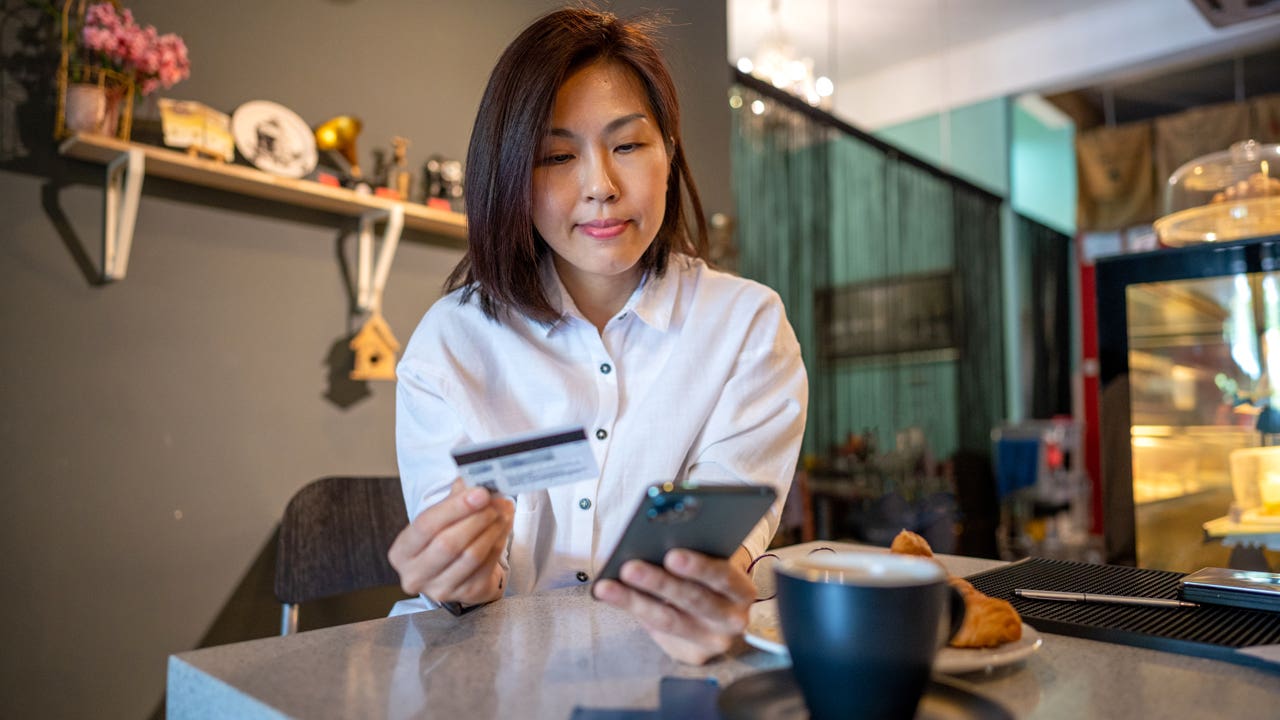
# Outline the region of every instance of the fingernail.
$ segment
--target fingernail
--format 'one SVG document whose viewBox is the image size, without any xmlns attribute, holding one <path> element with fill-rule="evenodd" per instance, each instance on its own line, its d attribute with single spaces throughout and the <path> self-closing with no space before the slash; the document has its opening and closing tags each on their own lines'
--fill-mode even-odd
<svg viewBox="0 0 1280 720">
<path fill-rule="evenodd" d="M 474 509 L 479 509 L 484 507 L 489 503 L 490 495 L 488 491 L 482 488 L 474 488 L 467 493 L 464 498 L 467 505 Z"/>
<path fill-rule="evenodd" d="M 615 591 L 612 581 L 604 580 L 595 585 L 592 592 L 594 596 L 597 600 L 609 600 L 613 598 Z"/>
<path fill-rule="evenodd" d="M 689 563 L 689 559 L 688 555 L 680 550 L 670 550 L 665 557 L 665 562 L 668 567 L 674 570 L 687 570 Z"/>
<path fill-rule="evenodd" d="M 644 581 L 648 576 L 648 568 L 644 562 L 636 560 L 632 560 L 622 566 L 620 575 L 624 581 L 635 583 Z"/>
</svg>

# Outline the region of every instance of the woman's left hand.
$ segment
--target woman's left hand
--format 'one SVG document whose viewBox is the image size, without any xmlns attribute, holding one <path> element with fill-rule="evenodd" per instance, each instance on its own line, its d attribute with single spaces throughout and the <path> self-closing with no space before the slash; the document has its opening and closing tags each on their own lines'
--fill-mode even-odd
<svg viewBox="0 0 1280 720">
<path fill-rule="evenodd" d="M 662 568 L 635 559 L 621 566 L 621 581 L 601 580 L 593 590 L 596 598 L 635 616 L 659 646 L 670 656 L 680 662 L 698 665 L 726 652 L 747 627 L 749 609 L 755 597 L 755 586 L 745 571 L 751 559 L 741 546 L 731 559 L 716 559 L 690 550 L 678 549 L 667 552 Z"/>
</svg>

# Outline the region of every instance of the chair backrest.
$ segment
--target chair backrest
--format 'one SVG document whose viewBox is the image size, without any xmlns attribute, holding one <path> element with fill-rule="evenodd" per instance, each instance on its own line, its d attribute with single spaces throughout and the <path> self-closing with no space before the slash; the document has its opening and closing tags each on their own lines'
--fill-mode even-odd
<svg viewBox="0 0 1280 720">
<path fill-rule="evenodd" d="M 312 482 L 298 491 L 290 501 L 283 515 L 278 543 L 274 593 L 281 603 L 294 604 L 375 587 L 399 584 L 399 576 L 386 559 L 389 547 L 408 521 L 399 478 L 394 477 L 327 477 Z"/>
</svg>

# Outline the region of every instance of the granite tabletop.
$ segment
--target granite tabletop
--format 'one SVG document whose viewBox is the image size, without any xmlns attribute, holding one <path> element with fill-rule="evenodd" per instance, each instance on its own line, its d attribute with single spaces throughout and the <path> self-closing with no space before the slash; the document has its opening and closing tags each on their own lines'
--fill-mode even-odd
<svg viewBox="0 0 1280 720">
<path fill-rule="evenodd" d="M 168 662 L 167 712 L 170 718 L 402 718 L 432 716 L 455 718 L 570 718 L 575 711 L 611 709 L 657 710 L 661 677 L 715 678 L 722 687 L 743 676 L 788 665 L 787 659 L 741 644 L 724 658 L 702 667 L 685 666 L 668 659 L 628 615 L 593 600 L 584 586 L 504 599 L 458 618 L 439 610 L 176 654 Z M 1280 707 L 1280 673 L 1188 656 L 1044 633 L 1041 648 L 1022 662 L 957 677 L 971 690 L 997 702 L 1019 718 L 1262 718 Z M 994 561 L 939 555 L 952 574 L 969 575 L 1000 564 Z M 804 552 L 816 545 L 855 548 L 829 542 L 787 548 L 785 554 Z"/>
</svg>

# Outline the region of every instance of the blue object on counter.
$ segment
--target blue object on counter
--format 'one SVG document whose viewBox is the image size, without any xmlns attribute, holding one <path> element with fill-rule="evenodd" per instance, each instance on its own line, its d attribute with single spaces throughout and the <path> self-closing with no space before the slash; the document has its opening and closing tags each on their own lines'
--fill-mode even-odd
<svg viewBox="0 0 1280 720">
<path fill-rule="evenodd" d="M 1257 419 L 1256 428 L 1259 432 L 1269 435 L 1280 433 L 1280 411 L 1278 411 L 1269 403 L 1262 407 Z"/>
<path fill-rule="evenodd" d="M 1040 438 L 1001 438 L 996 443 L 996 474 L 998 495 L 1001 500 L 1012 492 L 1036 485 L 1039 468 Z"/>
<path fill-rule="evenodd" d="M 660 684 L 660 717 L 664 720 L 719 720 L 720 714 L 717 705 L 720 688 L 716 678 L 690 678 L 662 677 Z"/>
<path fill-rule="evenodd" d="M 620 709 L 601 709 L 576 707 L 571 716 L 571 720 L 657 720 L 662 717 L 656 711 L 646 710 Z"/>
<path fill-rule="evenodd" d="M 660 706 L 658 710 L 616 709 L 575 707 L 570 720 L 719 720 L 720 716 L 717 705 L 720 688 L 715 678 L 690 678 L 662 677 L 659 684 Z"/>
</svg>

